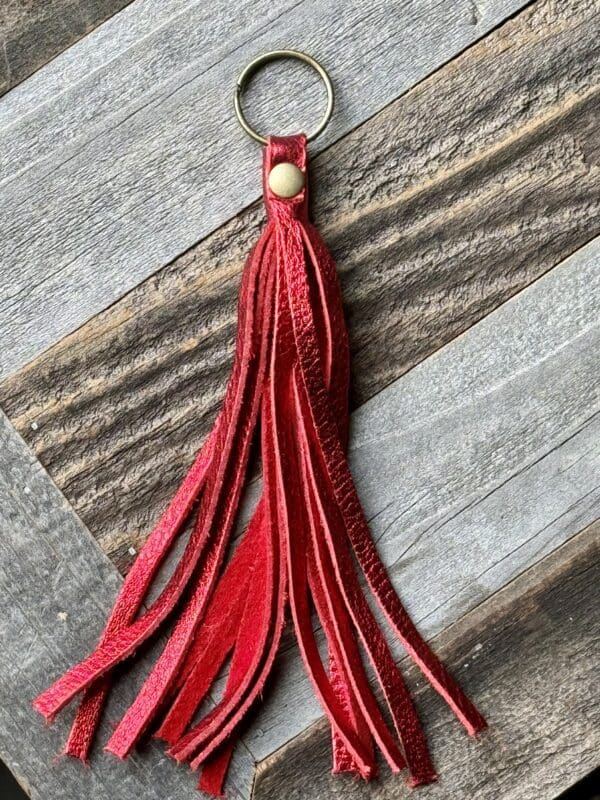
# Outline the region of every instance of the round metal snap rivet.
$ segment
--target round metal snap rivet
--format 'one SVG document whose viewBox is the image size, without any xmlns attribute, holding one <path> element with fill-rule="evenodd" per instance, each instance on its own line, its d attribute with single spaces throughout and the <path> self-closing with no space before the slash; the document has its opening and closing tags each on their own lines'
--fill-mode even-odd
<svg viewBox="0 0 600 800">
<path fill-rule="evenodd" d="M 295 165 L 291 163 L 284 162 L 276 165 L 271 169 L 268 178 L 268 184 L 271 191 L 280 198 L 292 198 L 299 194 L 304 187 L 305 179 L 304 173 Z"/>
</svg>

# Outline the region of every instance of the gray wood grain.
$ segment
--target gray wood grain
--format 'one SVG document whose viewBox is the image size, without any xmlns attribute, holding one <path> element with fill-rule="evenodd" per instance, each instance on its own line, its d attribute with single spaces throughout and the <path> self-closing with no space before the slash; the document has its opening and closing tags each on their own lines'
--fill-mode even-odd
<svg viewBox="0 0 600 800">
<path fill-rule="evenodd" d="M 600 388 L 598 379 L 600 344 L 600 238 L 556 268 L 372 399 L 352 415 L 351 466 L 374 537 L 397 590 L 421 630 L 429 637 L 444 629 L 600 516 Z M 246 739 L 257 760 L 265 758 L 320 717 L 321 712 L 294 648 L 282 656 L 273 688 Z"/>
<path fill-rule="evenodd" d="M 474 740 L 465 735 L 430 688 L 424 685 L 413 667 L 406 670 L 433 746 L 433 756 L 441 779 L 435 784 L 419 789 L 419 798 L 430 800 L 531 800 L 535 798 L 551 800 L 596 767 L 600 740 L 600 700 L 596 675 L 599 656 L 600 616 L 589 612 L 600 603 L 600 524 L 593 525 L 472 612 L 436 640 L 436 647 L 486 714 L 491 728 Z M 325 724 L 320 723 L 259 765 L 253 796 L 254 800 L 273 800 L 282 796 L 290 800 L 383 799 L 414 797 L 400 778 L 383 769 L 380 779 L 369 784 L 330 774 L 330 743 Z"/>
<path fill-rule="evenodd" d="M 80 800 L 83 796 L 95 800 L 130 800 L 135 797 L 178 800 L 197 797 L 194 776 L 164 756 L 161 748 L 152 743 L 123 766 L 98 748 L 88 769 L 71 759 L 58 759 L 68 728 L 70 713 L 63 714 L 52 727 L 46 727 L 30 703 L 51 679 L 85 655 L 95 643 L 116 594 L 121 579 L 6 418 L 0 414 L 0 639 L 0 755 L 33 799 L 48 800 Z M 134 688 L 148 668 L 148 662 L 136 674 L 135 682 L 120 683 L 109 706 L 103 732 L 104 741 L 109 736 L 111 721 L 117 720 L 133 697 Z M 233 797 L 246 797 L 254 764 L 243 744 L 236 753 L 231 786 Z"/>
<path fill-rule="evenodd" d="M 600 102 L 598 47 L 600 17 L 592 6 L 577 2 L 539 3 L 520 15 L 313 161 L 314 217 L 332 249 L 341 272 L 352 346 L 354 403 L 361 404 L 600 232 L 600 156 L 596 120 Z M 242 264 L 262 222 L 262 212 L 254 206 L 31 364 L 0 383 L 0 403 L 105 550 L 124 572 L 131 561 L 130 547 L 138 549 L 213 422 L 230 368 L 235 328 L 236 298 Z"/>
<path fill-rule="evenodd" d="M 98 38 L 93 33 L 80 42 L 65 72 L 59 58 L 43 70 L 33 89 L 9 94 L 0 111 L 0 282 L 4 288 L 0 302 L 1 370 L 4 375 L 21 366 L 205 236 L 260 194 L 259 149 L 241 133 L 234 118 L 230 95 L 237 74 L 250 57 L 266 49 L 290 44 L 315 54 L 331 69 L 339 93 L 336 118 L 316 149 L 324 147 L 355 127 L 524 5 L 523 0 L 460 0 L 451 4 L 428 0 L 391 4 L 383 2 L 323 3 L 318 0 L 290 0 L 276 5 L 266 0 L 244 0 L 235 4 L 192 2 L 183 13 L 161 15 L 161 24 L 154 26 L 149 0 L 124 11 L 117 30 L 127 21 L 132 29 L 115 51 L 109 19 Z M 271 99 L 282 71 L 276 69 L 253 96 L 253 107 L 263 107 L 272 130 L 281 131 L 282 119 L 291 114 Z M 309 109 L 313 118 L 317 87 L 313 81 L 301 92 L 302 82 L 294 79 L 293 126 L 304 126 Z M 54 87 L 57 71 L 65 87 L 50 97 L 44 86 L 45 76 Z"/>
<path fill-rule="evenodd" d="M 34 3 L 29 0 L 3 0 L 0 18 L 0 95 L 12 88 L 46 63 L 126 5 L 131 0 L 46 0 Z"/>
</svg>

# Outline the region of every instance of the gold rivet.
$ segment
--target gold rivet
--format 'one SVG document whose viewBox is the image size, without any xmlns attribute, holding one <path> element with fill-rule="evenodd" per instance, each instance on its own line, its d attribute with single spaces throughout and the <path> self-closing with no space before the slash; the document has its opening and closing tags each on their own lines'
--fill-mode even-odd
<svg viewBox="0 0 600 800">
<path fill-rule="evenodd" d="M 268 177 L 268 184 L 271 191 L 279 197 L 286 198 L 291 198 L 295 196 L 303 189 L 305 181 L 304 173 L 295 165 L 291 163 L 284 162 L 276 165 L 271 170 Z"/>
</svg>

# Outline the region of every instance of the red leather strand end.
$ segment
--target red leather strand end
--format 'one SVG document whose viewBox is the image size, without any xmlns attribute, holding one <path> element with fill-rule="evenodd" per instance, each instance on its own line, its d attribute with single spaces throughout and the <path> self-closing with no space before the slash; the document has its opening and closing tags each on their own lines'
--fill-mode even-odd
<svg viewBox="0 0 600 800">
<path fill-rule="evenodd" d="M 348 772 L 369 780 L 377 773 L 377 750 L 395 773 L 408 768 L 407 782 L 411 787 L 436 780 L 422 726 L 401 674 L 361 585 L 360 569 L 375 600 L 405 649 L 472 735 L 485 727 L 485 720 L 417 632 L 400 601 L 374 546 L 347 464 L 349 358 L 340 290 L 332 258 L 308 218 L 308 189 L 289 200 L 275 196 L 268 187 L 268 172 L 279 162 L 293 163 L 306 174 L 306 138 L 302 136 L 270 139 L 264 159 L 264 196 L 269 220 L 249 259 L 241 283 L 235 360 L 221 412 L 203 449 L 127 576 L 97 648 L 33 701 L 37 710 L 50 720 L 79 693 L 83 697 L 64 752 L 86 761 L 111 687 L 113 671 L 171 619 L 175 624 L 159 660 L 108 742 L 107 750 L 124 759 L 147 731 L 168 743 L 171 757 L 201 771 L 197 788 L 220 798 L 241 724 L 264 690 L 280 644 L 286 609 L 290 611 L 305 669 L 331 725 L 334 773 Z M 226 557 L 247 474 L 250 447 L 259 423 L 264 491 L 247 529 L 227 564 Z M 173 544 L 194 514 L 195 520 L 183 556 L 159 598 L 143 611 L 147 592 Z M 392 723 L 388 724 L 363 665 L 361 647 L 369 661 Z M 317 646 L 311 613 L 313 606 L 326 639 L 328 656 L 324 662 Z M 213 684 L 228 661 L 228 677 L 223 695 L 215 705 L 210 699 Z M 213 706 L 195 722 L 204 704 Z"/>
</svg>

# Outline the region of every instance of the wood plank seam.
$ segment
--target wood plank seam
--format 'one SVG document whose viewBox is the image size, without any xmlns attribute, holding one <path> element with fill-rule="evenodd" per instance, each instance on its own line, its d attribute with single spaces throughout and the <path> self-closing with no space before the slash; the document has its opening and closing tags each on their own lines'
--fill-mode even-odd
<svg viewBox="0 0 600 800">
<path fill-rule="evenodd" d="M 436 175 L 433 179 L 400 193 L 399 197 L 378 206 L 379 211 L 419 197 L 436 188 L 440 188 L 448 181 L 463 175 L 476 165 L 504 152 L 510 152 L 514 144 L 519 142 L 519 149 L 526 149 L 529 140 L 550 127 L 557 121 L 566 119 L 574 112 L 586 108 L 590 101 L 598 100 L 600 96 L 600 87 L 594 87 L 584 94 L 579 96 L 575 95 L 560 108 L 553 109 L 544 117 L 535 120 L 525 129 L 520 129 L 507 138 L 494 144 L 488 149 L 460 163 L 453 169 Z M 75 341 L 72 347 L 77 350 L 105 335 L 116 330 L 130 320 L 132 316 L 127 316 L 118 319 L 92 335 L 84 341 Z M 194 243 L 190 248 L 161 269 L 172 267 L 182 258 L 189 255 L 214 235 L 229 227 L 231 223 L 230 218 L 212 233 Z M 240 215 L 249 211 L 261 213 L 261 201 L 254 201 L 240 211 Z M 130 294 L 139 290 L 139 286 L 133 288 L 125 295 L 99 314 L 103 314 L 127 298 Z M 182 296 L 191 295 L 196 287 L 191 286 L 182 292 Z M 595 237 L 590 233 L 590 237 L 577 246 L 577 251 Z M 466 199 L 463 208 L 472 207 L 474 201 Z M 51 410 L 59 404 L 54 400 L 55 405 L 49 404 L 44 407 L 46 411 Z M 351 131 L 338 141 L 342 142 L 355 131 Z M 76 334 L 85 328 L 86 323 L 72 333 Z M 352 217 L 346 217 L 343 222 L 352 223 Z M 388 384 L 383 384 L 378 391 L 384 390 Z M 572 255 L 576 250 L 566 253 L 565 257 Z M 148 280 L 152 280 L 154 276 L 149 276 Z M 222 276 L 223 281 L 228 276 Z M 355 353 L 361 353 L 359 348 Z M 532 0 L 533 4 L 539 0 Z M 29 364 L 25 369 L 33 365 Z"/>
<path fill-rule="evenodd" d="M 82 647 L 92 646 L 121 579 L 96 545 L 60 493 L 4 417 L 0 417 L 0 437 L 2 445 L 2 468 L 0 472 L 0 512 L 3 534 L 0 544 L 0 582 L 3 597 L 11 596 L 11 603 L 3 604 L 2 637 L 5 646 L 0 657 L 0 691 L 4 711 L 0 720 L 0 754 L 20 776 L 32 769 L 32 796 L 48 799 L 47 792 L 35 790 L 41 775 L 35 775 L 36 758 L 52 789 L 50 797 L 80 797 L 82 792 L 96 800 L 110 796 L 126 800 L 132 796 L 163 797 L 168 788 L 169 796 L 183 799 L 194 793 L 193 782 L 173 766 L 156 743 L 134 754 L 127 767 L 117 768 L 96 751 L 89 770 L 67 758 L 58 764 L 50 761 L 58 751 L 68 727 L 68 713 L 50 728 L 45 728 L 29 704 L 54 671 L 60 672 L 82 653 Z M 107 737 L 111 719 L 118 718 L 133 697 L 133 688 L 141 676 L 137 669 L 127 685 L 117 684 L 101 735 Z M 238 751 L 232 778 L 234 786 L 240 782 L 240 764 L 247 776 L 250 768 L 248 751 L 243 745 Z M 23 740 L 9 725 L 10 717 L 21 731 L 25 728 L 32 733 Z M 152 772 L 157 766 L 162 768 L 161 776 Z M 156 655 L 152 650 L 145 655 L 149 659 Z M 76 794 L 72 794 L 73 785 L 79 788 Z M 140 674 L 148 670 L 147 661 Z M 246 796 L 236 790 L 235 797 Z"/>
<path fill-rule="evenodd" d="M 141 20 L 140 40 L 118 55 L 86 92 L 87 75 L 55 100 L 62 113 L 52 114 L 53 102 L 47 101 L 42 112 L 30 96 L 27 101 L 28 112 L 6 136 L 0 136 L 0 158 L 6 161 L 5 182 L 26 165 L 28 171 L 12 182 L 3 223 L 12 243 L 5 257 L 12 263 L 17 252 L 21 269 L 11 271 L 11 294 L 27 299 L 17 316 L 0 306 L 0 330 L 11 331 L 12 349 L 3 353 L 5 375 L 24 363 L 155 271 L 256 198 L 258 184 L 254 178 L 257 153 L 242 138 L 229 112 L 221 119 L 213 112 L 222 102 L 221 82 L 237 72 L 235 64 L 274 36 L 299 36 L 299 47 L 309 34 L 315 51 L 326 59 L 335 55 L 340 75 L 364 56 L 360 37 L 376 33 L 391 49 L 375 48 L 369 61 L 361 65 L 358 86 L 370 74 L 373 81 L 360 104 L 346 92 L 345 105 L 320 147 L 339 137 L 472 42 L 525 2 L 510 0 L 488 6 L 477 27 L 466 21 L 470 14 L 466 0 L 452 6 L 427 0 L 407 9 L 400 29 L 381 2 L 364 8 L 315 6 L 315 0 L 306 0 L 300 5 L 286 3 L 276 22 L 263 23 L 250 45 L 246 28 L 241 35 L 228 14 L 217 20 L 228 39 L 194 22 L 205 22 L 205 11 L 197 4 L 190 7 L 188 18 L 174 17 L 160 33 Z M 149 82 L 146 61 L 159 68 L 159 35 L 168 41 L 167 58 L 155 83 Z M 40 286 L 23 295 L 24 287 L 39 283 L 40 273 L 32 264 L 44 264 L 49 277 L 42 304 Z M 264 0 L 243 0 L 236 19 L 249 8 L 275 16 Z M 199 138 L 219 149 L 209 157 L 204 151 L 191 158 Z M 160 102 L 164 134 L 155 129 L 155 116 L 148 102 Z M 397 38 L 408 36 L 413 45 L 410 60 Z M 230 170 L 237 162 L 243 181 L 234 183 Z M 229 41 L 235 56 L 224 57 L 224 41 Z M 393 80 L 383 78 L 380 62 L 389 67 Z M 60 208 L 54 208 L 45 194 L 61 198 Z M 308 111 L 306 98 L 299 99 L 298 112 Z M 68 165 L 57 172 L 54 156 Z M 24 307 L 36 306 L 34 318 Z M 43 309 L 44 326 L 40 325 L 39 307 Z M 93 267 L 98 261 L 105 266 L 100 272 Z M 130 117 L 136 106 L 147 108 Z M 63 154 L 56 152 L 56 141 L 61 143 Z M 71 300 L 63 291 L 68 281 Z M 220 180 L 214 173 L 220 160 Z M 114 83 L 115 96 L 106 97 Z M 185 36 L 177 35 L 185 22 Z M 52 115 L 42 125 L 42 114 Z M 206 65 L 217 65 L 204 74 Z M 126 75 L 132 79 L 121 87 Z M 90 143 L 80 152 L 83 141 Z"/>
<path fill-rule="evenodd" d="M 0 96 L 12 89 L 93 29 L 123 8 L 131 0 L 112 0 L 108 2 L 87 1 L 74 3 L 60 2 L 33 5 L 22 1 L 4 3 L 3 18 L 0 22 Z"/>
<path fill-rule="evenodd" d="M 446 642 L 454 637 L 457 631 L 463 631 L 468 627 L 470 618 L 481 618 L 487 608 L 492 607 L 506 596 L 510 596 L 519 590 L 522 585 L 530 583 L 531 579 L 546 572 L 548 564 L 552 567 L 560 565 L 564 554 L 570 554 L 578 541 L 587 546 L 587 550 L 596 551 L 600 548 L 600 520 L 574 533 L 550 554 L 540 561 L 531 565 L 523 572 L 514 576 L 503 586 L 491 595 L 475 605 L 462 617 L 455 620 L 446 628 L 432 639 L 432 647 L 437 651 L 444 647 Z M 324 717 L 313 723 L 311 727 L 297 734 L 291 739 L 276 749 L 269 755 L 257 761 L 257 771 L 261 770 L 284 751 L 298 742 L 311 735 L 311 731 L 323 727 Z M 397 664 L 405 666 L 410 664 L 410 657 L 404 654 L 398 659 Z M 593 560 L 589 559 L 583 565 L 581 570 L 588 570 L 593 564 Z"/>
<path fill-rule="evenodd" d="M 598 569 L 597 557 L 600 545 L 600 525 L 595 523 L 578 533 L 551 554 L 519 576 L 447 629 L 435 640 L 436 648 L 441 650 L 456 670 L 485 653 L 486 638 L 502 635 L 503 618 L 514 626 L 514 619 L 535 615 L 531 622 L 525 622 L 525 630 L 549 625 L 542 612 L 546 593 L 561 593 L 561 583 L 586 582 L 592 594 L 585 598 L 590 604 L 598 594 L 599 581 L 592 576 Z M 495 729 L 508 727 L 505 718 L 494 719 L 494 709 L 489 709 L 491 728 L 476 742 L 452 735 L 455 761 L 452 776 L 443 776 L 440 784 L 421 790 L 425 797 L 464 796 L 456 794 L 460 787 L 466 796 L 514 798 L 529 798 L 528 788 L 506 780 L 512 774 L 522 775 L 528 762 L 551 762 L 554 751 L 549 752 L 547 759 L 538 754 L 534 740 L 528 758 L 519 760 L 519 753 L 509 753 L 508 741 L 498 757 L 509 760 L 502 782 L 498 783 L 493 772 L 494 762 L 486 770 L 491 748 L 503 745 L 502 734 Z M 306 765 L 306 779 L 311 785 L 311 797 L 325 797 L 323 785 L 333 785 L 321 777 L 322 761 L 328 746 L 325 727 L 321 721 L 257 764 L 252 798 L 274 797 L 289 764 L 291 784 L 288 796 L 294 800 L 309 796 L 299 791 L 298 770 L 300 761 Z M 383 786 L 374 783 L 370 792 L 355 784 L 350 796 L 383 798 L 410 796 L 395 776 L 386 776 L 382 778 Z M 561 775 L 556 775 L 551 766 L 540 774 L 535 796 L 554 797 L 556 792 L 566 788 L 564 781 L 569 777 L 562 764 Z M 593 764 L 593 726 L 590 718 L 590 742 L 581 761 L 573 766 L 571 780 L 582 777 Z M 449 731 L 450 723 L 441 704 L 437 702 L 434 717 L 426 706 L 427 717 L 438 736 Z M 582 689 L 577 694 L 592 701 L 597 691 L 581 677 Z M 431 705 L 433 693 L 422 685 L 418 690 L 420 704 Z M 593 632 L 590 632 L 587 652 L 578 659 L 590 662 L 594 656 Z M 567 638 L 570 608 L 561 618 L 556 610 L 558 624 L 563 626 Z M 494 693 L 482 674 L 475 684 L 489 695 Z M 540 794 L 540 784 L 545 781 L 544 788 L 554 789 L 553 794 Z M 577 727 L 580 736 L 582 729 L 582 714 L 578 712 Z M 507 693 L 509 688 L 504 681 L 497 690 Z M 415 669 L 408 669 L 410 680 L 413 685 Z M 541 680 L 553 680 L 547 670 Z M 316 749 L 318 753 L 317 764 L 313 765 Z M 492 655 L 483 660 L 489 666 Z M 503 714 L 511 700 L 505 700 Z M 474 677 L 469 669 L 465 679 Z M 485 670 L 485 664 L 479 664 L 479 670 Z M 562 737 L 568 738 L 568 726 Z M 510 760 L 513 756 L 515 761 L 511 769 Z M 581 709 L 570 709 L 572 715 Z M 479 781 L 475 777 L 482 768 Z M 535 773 L 528 783 L 536 780 Z M 523 660 L 529 656 L 523 651 Z M 461 771 L 465 777 L 461 784 Z"/>
<path fill-rule="evenodd" d="M 544 450 L 530 463 L 525 464 L 522 468 L 489 488 L 486 493 L 473 499 L 465 505 L 460 507 L 440 524 L 444 525 L 458 518 L 466 512 L 472 510 L 490 498 L 500 489 L 507 486 L 509 482 L 532 470 L 551 454 L 576 437 L 598 417 L 600 412 L 596 411 L 578 424 L 576 428 L 563 439 L 553 444 L 549 451 Z M 430 526 L 423 529 L 415 540 L 401 553 L 397 557 L 390 567 L 401 562 L 410 551 L 419 544 L 422 538 L 434 531 L 440 522 L 436 520 Z M 400 520 L 396 515 L 378 536 L 377 541 L 383 539 L 390 528 Z M 390 504 L 368 521 L 371 523 L 392 504 L 393 499 Z M 401 511 L 402 516 L 422 499 L 418 498 L 409 509 Z M 551 521 L 549 526 L 558 520 L 567 512 L 563 512 L 560 516 Z M 595 490 L 590 490 L 582 499 L 590 494 Z M 493 564 L 489 569 L 497 565 Z"/>
</svg>

